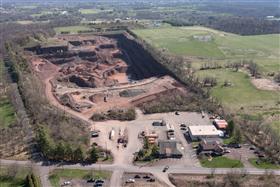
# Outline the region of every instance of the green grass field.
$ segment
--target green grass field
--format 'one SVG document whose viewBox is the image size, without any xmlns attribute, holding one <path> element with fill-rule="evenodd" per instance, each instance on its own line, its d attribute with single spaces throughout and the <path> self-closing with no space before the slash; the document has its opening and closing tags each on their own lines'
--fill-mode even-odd
<svg viewBox="0 0 280 187">
<path fill-rule="evenodd" d="M 279 51 L 280 35 L 278 34 L 251 36 L 242 36 L 223 32 L 203 27 L 193 26 L 195 27 L 168 27 L 149 29 L 133 30 L 136 34 L 158 48 L 164 48 L 173 53 L 180 55 L 199 57 L 204 57 L 219 60 L 224 60 L 219 63 L 225 63 L 229 60 L 254 59 L 259 65 L 261 69 L 265 71 L 275 71 L 277 68 L 280 69 L 280 65 L 279 60 L 280 56 Z M 210 37 L 210 39 L 201 39 L 202 36 L 206 37 Z"/>
<path fill-rule="evenodd" d="M 217 78 L 218 84 L 211 91 L 212 95 L 220 100 L 224 106 L 234 110 L 235 111 L 239 110 L 242 107 L 244 107 L 244 110 L 250 109 L 255 106 L 263 106 L 263 108 L 268 110 L 272 107 L 277 107 L 277 103 L 279 100 L 279 93 L 275 91 L 269 91 L 259 90 L 254 87 L 250 81 L 249 76 L 241 72 L 234 72 L 230 70 L 221 70 L 205 70 L 197 72 L 197 76 L 201 79 L 206 76 L 215 77 Z M 231 82 L 232 86 L 228 87 L 224 87 L 222 86 L 225 80 Z"/>
<path fill-rule="evenodd" d="M 0 100 L 0 128 L 5 128 L 12 124 L 14 121 L 15 123 L 15 115 L 13 107 L 9 101 L 6 97 L 1 97 Z"/>
<path fill-rule="evenodd" d="M 28 173 L 29 173 L 28 169 L 19 167 L 16 167 L 17 172 L 16 173 L 15 177 L 7 176 L 8 170 L 10 169 L 6 168 L 8 167 L 2 166 L 0 168 L 0 187 L 24 187 L 25 185 L 24 186 L 25 179 Z"/>
<path fill-rule="evenodd" d="M 86 180 L 92 177 L 95 178 L 109 179 L 111 176 L 111 172 L 105 171 L 100 171 L 94 170 L 90 171 L 88 170 L 70 169 L 56 169 L 50 174 L 49 178 L 51 183 L 53 187 L 60 187 L 60 186 L 59 182 L 60 178 L 71 180 L 72 179 L 84 179 Z"/>
<path fill-rule="evenodd" d="M 112 11 L 112 9 L 103 9 L 105 10 L 97 9 L 81 9 L 78 11 L 82 14 L 95 14 L 99 13 L 104 12 Z"/>
<path fill-rule="evenodd" d="M 77 34 L 79 30 L 80 31 L 83 31 L 90 30 L 90 28 L 86 26 L 80 25 L 76 26 L 72 26 L 62 27 L 57 27 L 55 28 L 55 32 L 59 34 L 62 32 L 70 32 L 72 34 Z"/>
<path fill-rule="evenodd" d="M 249 161 L 254 167 L 261 169 L 280 169 L 280 166 L 278 165 L 276 165 L 266 161 L 260 160 L 259 161 L 257 164 L 257 160 L 259 159 L 255 158 L 250 158 Z"/>
<path fill-rule="evenodd" d="M 200 162 L 203 167 L 212 168 L 244 168 L 243 163 L 238 160 L 229 159 L 229 158 L 222 156 L 218 157 L 213 157 L 211 161 L 207 160 L 209 159 L 207 158 L 200 159 Z"/>
<path fill-rule="evenodd" d="M 41 12 L 36 14 L 32 14 L 31 17 L 39 17 L 45 15 L 50 15 L 54 13 L 51 11 L 43 11 Z"/>
<path fill-rule="evenodd" d="M 272 127 L 275 131 L 277 133 L 280 135 L 280 121 L 276 121 L 271 124 Z"/>
</svg>

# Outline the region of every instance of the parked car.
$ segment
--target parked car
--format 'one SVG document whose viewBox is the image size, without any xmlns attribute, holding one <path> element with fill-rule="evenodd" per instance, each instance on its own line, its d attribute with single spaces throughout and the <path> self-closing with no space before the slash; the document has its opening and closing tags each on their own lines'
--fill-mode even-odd
<svg viewBox="0 0 280 187">
<path fill-rule="evenodd" d="M 155 121 L 151 124 L 154 126 L 164 126 L 167 125 L 163 122 L 157 121 Z"/>
<path fill-rule="evenodd" d="M 186 124 L 181 124 L 180 127 L 187 127 Z"/>
<path fill-rule="evenodd" d="M 129 179 L 125 181 L 127 182 L 125 183 L 135 183 L 135 179 Z"/>
<path fill-rule="evenodd" d="M 97 132 L 92 132 L 91 135 L 92 138 L 98 137 L 99 135 L 99 133 Z"/>
<path fill-rule="evenodd" d="M 184 127 L 179 128 L 183 131 L 186 131 L 188 129 Z"/>
<path fill-rule="evenodd" d="M 265 156 L 265 155 L 261 153 L 259 154 L 258 155 L 259 158 L 264 158 Z"/>
<path fill-rule="evenodd" d="M 255 147 L 250 147 L 249 150 L 255 150 Z"/>
<path fill-rule="evenodd" d="M 241 145 L 236 143 L 230 143 L 232 144 L 228 144 L 227 147 L 232 148 L 241 148 Z"/>
<path fill-rule="evenodd" d="M 150 179 L 151 177 L 147 175 L 146 175 L 142 178 L 145 179 Z"/>
<path fill-rule="evenodd" d="M 137 179 L 141 178 L 140 175 L 135 175 L 134 178 Z"/>
<path fill-rule="evenodd" d="M 97 187 L 102 187 L 103 185 L 103 183 L 96 183 L 92 186 Z"/>
<path fill-rule="evenodd" d="M 151 178 L 146 181 L 148 182 L 155 182 L 155 179 Z"/>
<path fill-rule="evenodd" d="M 104 183 L 105 181 L 101 179 L 98 179 L 94 182 L 97 183 Z"/>
<path fill-rule="evenodd" d="M 259 153 L 260 155 L 260 151 L 256 150 L 255 149 L 254 154 L 258 155 Z"/>
<path fill-rule="evenodd" d="M 103 185 L 103 183 L 96 183 L 92 186 L 97 187 L 102 187 Z"/>
<path fill-rule="evenodd" d="M 63 186 L 71 185 L 71 182 L 69 181 L 64 181 L 62 185 Z"/>
<path fill-rule="evenodd" d="M 224 150 L 224 153 L 230 153 L 232 151 L 228 150 Z"/>
<path fill-rule="evenodd" d="M 95 181 L 95 179 L 91 178 L 87 180 L 87 183 L 94 183 Z"/>
<path fill-rule="evenodd" d="M 211 156 L 215 157 L 216 156 L 222 156 L 224 154 L 220 152 L 213 152 L 212 151 Z"/>
<path fill-rule="evenodd" d="M 166 172 L 169 168 L 169 166 L 165 166 L 163 170 L 163 172 Z"/>
</svg>

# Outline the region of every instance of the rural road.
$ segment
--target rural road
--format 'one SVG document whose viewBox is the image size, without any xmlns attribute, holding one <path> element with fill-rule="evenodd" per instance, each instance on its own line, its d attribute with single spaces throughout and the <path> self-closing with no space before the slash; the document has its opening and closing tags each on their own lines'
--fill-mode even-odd
<svg viewBox="0 0 280 187">
<path fill-rule="evenodd" d="M 132 165 L 128 165 L 124 164 L 123 165 L 113 164 L 96 164 L 88 165 L 84 166 L 79 164 L 67 165 L 55 165 L 47 166 L 40 162 L 36 163 L 29 161 L 0 160 L 1 165 L 3 166 L 16 164 L 20 166 L 30 167 L 30 164 L 37 169 L 42 181 L 43 187 L 49 187 L 51 186 L 49 182 L 48 177 L 49 172 L 55 169 L 61 168 L 68 169 L 80 169 L 84 170 L 99 169 L 103 170 L 112 171 L 113 173 L 111 180 L 111 186 L 116 187 L 121 186 L 121 177 L 123 172 L 140 172 L 151 173 L 160 180 L 170 186 L 173 186 L 168 179 L 168 174 L 172 173 L 185 174 L 211 174 L 214 170 L 210 168 L 196 168 L 198 167 L 191 168 L 187 168 L 181 165 L 174 165 L 170 166 L 169 170 L 165 173 L 162 172 L 163 166 L 144 167 L 140 167 Z M 280 175 L 280 170 L 268 170 L 252 168 L 241 169 L 215 168 L 215 174 L 224 174 L 235 171 L 238 172 L 242 172 L 246 171 L 246 173 L 253 175 L 257 175 L 264 174 L 267 172 L 272 172 L 276 175 Z"/>
</svg>

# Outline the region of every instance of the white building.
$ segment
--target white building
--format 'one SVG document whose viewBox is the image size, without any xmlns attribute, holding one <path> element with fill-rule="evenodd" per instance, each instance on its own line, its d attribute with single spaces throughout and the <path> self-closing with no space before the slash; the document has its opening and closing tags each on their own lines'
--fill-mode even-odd
<svg viewBox="0 0 280 187">
<path fill-rule="evenodd" d="M 188 129 L 189 135 L 192 141 L 196 141 L 205 138 L 218 138 L 220 133 L 219 132 L 216 128 L 215 126 L 209 125 L 205 125 L 201 126 L 199 125 L 197 126 L 189 126 Z"/>
</svg>

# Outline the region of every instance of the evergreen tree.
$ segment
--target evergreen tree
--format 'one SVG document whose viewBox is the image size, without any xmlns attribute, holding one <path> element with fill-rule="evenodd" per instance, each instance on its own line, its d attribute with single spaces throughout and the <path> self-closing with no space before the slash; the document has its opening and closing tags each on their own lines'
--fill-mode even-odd
<svg viewBox="0 0 280 187">
<path fill-rule="evenodd" d="M 28 174 L 26 178 L 26 186 L 29 187 L 35 187 L 33 183 L 33 181 L 30 174 Z"/>
<path fill-rule="evenodd" d="M 92 147 L 89 152 L 89 160 L 94 163 L 98 161 L 98 155 L 97 150 L 95 146 L 92 146 Z"/>
<path fill-rule="evenodd" d="M 65 158 L 65 147 L 64 146 L 61 142 L 56 146 L 55 151 L 55 159 L 62 160 L 66 159 Z"/>
<path fill-rule="evenodd" d="M 241 143 L 242 141 L 242 136 L 240 128 L 235 128 L 233 142 L 236 143 Z"/>
<path fill-rule="evenodd" d="M 66 144 L 65 149 L 65 154 L 64 159 L 67 161 L 71 161 L 73 158 L 73 151 L 70 145 L 68 144 Z"/>
<path fill-rule="evenodd" d="M 229 134 L 229 136 L 232 136 L 234 131 L 234 123 L 231 119 L 231 122 L 230 120 L 226 129 L 227 134 Z"/>
<path fill-rule="evenodd" d="M 156 158 L 158 157 L 159 149 L 160 148 L 156 145 L 155 144 L 152 148 L 151 155 L 151 157 Z"/>
<path fill-rule="evenodd" d="M 34 187 L 40 187 L 41 186 L 40 183 L 39 179 L 36 175 L 35 176 L 33 172 L 31 175 L 31 177 Z"/>
<path fill-rule="evenodd" d="M 77 162 L 84 161 L 84 152 L 82 148 L 80 147 L 79 147 L 74 151 L 73 156 L 73 160 Z"/>
</svg>

